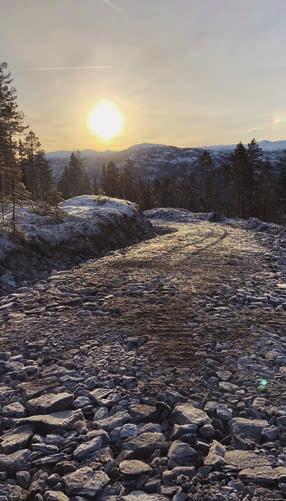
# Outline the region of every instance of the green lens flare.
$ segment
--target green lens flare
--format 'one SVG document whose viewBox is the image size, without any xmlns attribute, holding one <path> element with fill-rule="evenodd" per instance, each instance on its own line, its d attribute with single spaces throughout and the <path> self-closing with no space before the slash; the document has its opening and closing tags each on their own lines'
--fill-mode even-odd
<svg viewBox="0 0 286 501">
<path fill-rule="evenodd" d="M 265 387 L 268 385 L 268 381 L 264 379 L 261 379 L 260 382 L 260 386 Z"/>
</svg>

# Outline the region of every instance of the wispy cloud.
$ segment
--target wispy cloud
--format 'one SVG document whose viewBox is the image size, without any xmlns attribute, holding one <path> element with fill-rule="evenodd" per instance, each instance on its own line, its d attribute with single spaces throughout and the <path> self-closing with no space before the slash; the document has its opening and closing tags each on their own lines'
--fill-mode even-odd
<svg viewBox="0 0 286 501">
<path fill-rule="evenodd" d="M 124 14 L 125 13 L 123 9 L 113 2 L 113 0 L 103 0 L 105 4 L 115 11 L 121 14 Z"/>
<path fill-rule="evenodd" d="M 92 70 L 107 70 L 112 69 L 112 65 L 94 65 L 92 66 L 42 66 L 26 68 L 24 71 L 44 72 L 53 71 L 71 71 Z"/>
</svg>

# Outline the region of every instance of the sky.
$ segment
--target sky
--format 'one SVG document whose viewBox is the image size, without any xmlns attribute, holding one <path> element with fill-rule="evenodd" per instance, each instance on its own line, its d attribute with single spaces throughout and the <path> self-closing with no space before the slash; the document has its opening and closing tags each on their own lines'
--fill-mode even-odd
<svg viewBox="0 0 286 501">
<path fill-rule="evenodd" d="M 137 143 L 147 142 L 187 146 L 236 143 L 240 140 L 247 142 L 254 137 L 259 140 L 286 139 L 286 0 L 0 0 L 0 59 L 8 62 L 18 94 L 20 107 L 24 112 L 28 123 L 36 133 L 47 151 L 70 149 L 122 149 Z M 121 135 L 106 144 L 92 134 L 87 125 L 87 117 L 91 109 L 102 99 L 111 100 L 125 116 L 125 128 Z"/>
</svg>

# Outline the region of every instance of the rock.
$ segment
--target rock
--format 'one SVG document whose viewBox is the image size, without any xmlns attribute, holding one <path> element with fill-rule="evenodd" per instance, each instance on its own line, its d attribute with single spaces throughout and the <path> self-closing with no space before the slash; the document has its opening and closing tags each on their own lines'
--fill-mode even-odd
<svg viewBox="0 0 286 501">
<path fill-rule="evenodd" d="M 109 388 L 97 388 L 90 393 L 90 396 L 98 405 L 107 407 L 111 407 L 118 401 L 119 397 L 118 393 L 114 392 L 114 390 Z"/>
<path fill-rule="evenodd" d="M 77 495 L 91 497 L 95 497 L 109 482 L 109 478 L 104 472 L 99 470 L 95 470 L 90 467 L 85 467 L 77 470 L 69 474 L 64 476 L 63 479 L 67 493 L 74 496 Z"/>
<path fill-rule="evenodd" d="M 286 415 L 281 416 L 277 417 L 276 421 L 278 426 L 286 427 Z"/>
<path fill-rule="evenodd" d="M 214 467 L 219 466 L 224 464 L 224 458 L 226 451 L 225 447 L 217 441 L 213 441 L 213 442 L 210 449 L 208 454 L 203 463 L 207 466 L 212 466 Z"/>
<path fill-rule="evenodd" d="M 175 424 L 171 435 L 171 439 L 174 440 L 175 440 L 181 437 L 182 436 L 195 436 L 197 431 L 197 425 L 189 424 L 183 425 L 179 425 Z"/>
<path fill-rule="evenodd" d="M 260 466 L 262 467 L 247 468 L 240 471 L 239 476 L 240 480 L 247 483 L 252 483 L 266 485 L 272 485 L 277 479 L 275 472 L 270 466 Z"/>
<path fill-rule="evenodd" d="M 53 431 L 57 429 L 70 429 L 75 422 L 83 418 L 83 417 L 80 411 L 66 411 L 45 415 L 37 415 L 19 419 L 15 422 L 20 425 L 25 424 L 31 425 L 35 430 L 43 433 Z"/>
<path fill-rule="evenodd" d="M 38 414 L 42 414 L 58 412 L 65 411 L 70 408 L 73 402 L 74 398 L 73 394 L 68 393 L 64 391 L 63 393 L 51 394 L 45 394 L 33 399 L 29 400 L 27 403 L 27 408 L 30 413 Z"/>
<path fill-rule="evenodd" d="M 224 391 L 225 392 L 233 394 L 234 393 L 238 390 L 239 390 L 239 388 L 238 386 L 228 382 L 224 381 L 220 382 L 219 382 L 218 386 L 220 390 Z"/>
<path fill-rule="evenodd" d="M 263 437 L 270 441 L 273 441 L 277 439 L 279 434 L 279 429 L 275 426 L 272 425 L 262 429 L 262 437 Z"/>
<path fill-rule="evenodd" d="M 121 440 L 125 440 L 125 439 L 137 436 L 138 432 L 138 430 L 137 425 L 131 423 L 127 423 L 122 426 L 119 433 L 120 437 Z"/>
<path fill-rule="evenodd" d="M 0 454 L 0 470 L 8 471 L 9 472 L 14 473 L 18 471 L 23 470 L 29 465 L 29 459 L 31 452 L 27 449 L 22 449 L 24 450 L 17 451 L 7 455 Z"/>
<path fill-rule="evenodd" d="M 157 414 L 157 410 L 155 406 L 148 405 L 144 404 L 134 404 L 129 407 L 129 411 L 132 417 L 135 422 L 144 422 L 151 421 L 156 418 Z"/>
<path fill-rule="evenodd" d="M 95 422 L 100 429 L 102 429 L 106 431 L 111 431 L 115 428 L 123 426 L 123 425 L 129 421 L 130 421 L 130 416 L 127 411 L 123 411 L 106 418 Z"/>
<path fill-rule="evenodd" d="M 219 379 L 223 381 L 227 381 L 232 377 L 232 373 L 229 371 L 217 371 L 216 374 Z"/>
<path fill-rule="evenodd" d="M 23 501 L 27 498 L 26 494 L 19 486 L 7 484 L 0 484 L 0 500 L 3 501 Z"/>
<path fill-rule="evenodd" d="M 144 433 L 125 442 L 124 441 L 123 448 L 126 450 L 132 452 L 132 457 L 140 459 L 149 458 L 152 453 L 156 450 L 160 450 L 162 452 L 167 451 L 168 445 L 163 434 L 161 433 Z"/>
<path fill-rule="evenodd" d="M 29 472 L 30 471 L 17 471 L 16 474 L 17 483 L 24 489 L 28 489 L 31 481 L 31 476 Z"/>
<path fill-rule="evenodd" d="M 67 495 L 60 491 L 55 491 L 49 490 L 45 492 L 44 496 L 44 500 L 47 501 L 69 501 L 70 498 Z"/>
<path fill-rule="evenodd" d="M 168 451 L 169 464 L 181 466 L 187 465 L 194 464 L 198 458 L 198 452 L 192 448 L 189 444 L 182 442 L 178 440 L 172 443 Z"/>
<path fill-rule="evenodd" d="M 19 428 L 16 432 L 7 433 L 6 435 L 2 436 L 1 441 L 1 453 L 8 454 L 12 453 L 20 449 L 25 448 L 34 433 L 30 427 L 26 426 L 26 427 Z"/>
<path fill-rule="evenodd" d="M 195 407 L 190 403 L 186 403 L 184 404 L 180 404 L 176 406 L 172 415 L 172 422 L 178 424 L 189 424 L 193 425 L 202 426 L 205 424 L 210 424 L 211 421 L 207 414 L 202 410 Z"/>
<path fill-rule="evenodd" d="M 89 456 L 96 451 L 98 451 L 102 446 L 102 441 L 101 437 L 95 437 L 95 438 L 78 446 L 75 450 L 73 454 L 76 459 L 80 461 L 84 459 Z"/>
<path fill-rule="evenodd" d="M 141 461 L 137 460 L 125 460 L 119 464 L 119 468 L 122 474 L 129 476 L 136 476 L 149 473 L 151 471 L 151 467 L 147 464 Z"/>
<path fill-rule="evenodd" d="M 224 458 L 226 464 L 233 466 L 241 470 L 241 469 L 259 467 L 270 466 L 269 460 L 264 456 L 258 454 L 252 451 L 236 450 L 231 451 L 226 451 Z"/>
<path fill-rule="evenodd" d="M 16 418 L 25 416 L 25 409 L 23 405 L 19 402 L 14 402 L 3 407 L 2 410 L 2 415 L 6 417 L 14 417 Z"/>
<path fill-rule="evenodd" d="M 210 424 L 206 424 L 202 426 L 199 431 L 200 436 L 204 438 L 209 440 L 214 438 L 215 434 L 215 430 L 213 426 Z"/>
<path fill-rule="evenodd" d="M 228 408 L 225 404 L 218 404 L 216 408 L 216 413 L 218 418 L 224 422 L 228 422 L 231 418 L 232 420 L 232 410 Z"/>
<path fill-rule="evenodd" d="M 190 479 L 194 477 L 196 473 L 196 468 L 193 466 L 178 466 L 170 470 L 164 470 L 162 476 L 162 480 L 164 485 L 176 485 L 177 483 L 177 479 L 182 475 L 188 479 Z"/>
<path fill-rule="evenodd" d="M 29 490 L 29 498 L 34 499 L 36 499 L 36 496 L 43 493 L 46 487 L 48 476 L 47 472 L 44 471 L 40 469 L 41 470 L 37 470 L 33 477 Z"/>
<path fill-rule="evenodd" d="M 266 420 L 254 419 L 253 420 L 237 417 L 239 418 L 233 418 L 231 422 L 231 429 L 233 434 L 242 435 L 256 441 L 260 441 L 262 432 L 263 429 L 268 426 L 268 422 Z"/>
<path fill-rule="evenodd" d="M 124 501 L 168 501 L 169 498 L 163 495 L 159 494 L 147 494 L 143 491 L 132 491 L 131 493 L 127 495 L 122 498 Z"/>
</svg>

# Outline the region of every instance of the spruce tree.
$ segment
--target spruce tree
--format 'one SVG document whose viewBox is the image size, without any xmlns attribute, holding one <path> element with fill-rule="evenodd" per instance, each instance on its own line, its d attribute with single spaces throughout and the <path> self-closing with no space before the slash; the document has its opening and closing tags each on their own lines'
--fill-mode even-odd
<svg viewBox="0 0 286 501">
<path fill-rule="evenodd" d="M 0 190 L 2 219 L 4 222 L 5 212 L 5 208 L 8 202 L 12 202 L 12 219 L 14 232 L 16 228 L 16 204 L 20 192 L 21 176 L 16 156 L 17 152 L 17 135 L 22 133 L 25 128 L 23 121 L 23 115 L 18 107 L 16 91 L 13 86 L 13 81 L 9 72 L 7 63 L 4 62 L 0 64 Z"/>
<path fill-rule="evenodd" d="M 64 199 L 66 199 L 81 195 L 87 194 L 91 194 L 93 190 L 87 174 L 85 171 L 82 161 L 79 154 L 72 153 L 70 158 L 69 165 L 65 167 L 63 174 L 58 184 L 58 190 L 62 195 Z"/>
<path fill-rule="evenodd" d="M 231 172 L 233 183 L 233 209 L 234 213 L 233 215 L 245 218 L 249 217 L 251 214 L 253 203 L 253 180 L 254 176 L 253 171 L 253 167 L 249 159 L 248 153 L 241 141 L 236 147 L 234 152 L 231 157 Z"/>
<path fill-rule="evenodd" d="M 112 160 L 111 162 L 109 162 L 107 166 L 103 168 L 102 175 L 102 188 L 104 192 L 107 196 L 114 197 L 119 197 L 120 195 L 120 184 L 119 171 L 116 165 Z"/>
<path fill-rule="evenodd" d="M 137 197 L 137 182 L 134 170 L 134 166 L 132 161 L 128 159 L 120 175 L 120 196 L 125 199 L 132 201 L 136 201 Z"/>
</svg>

